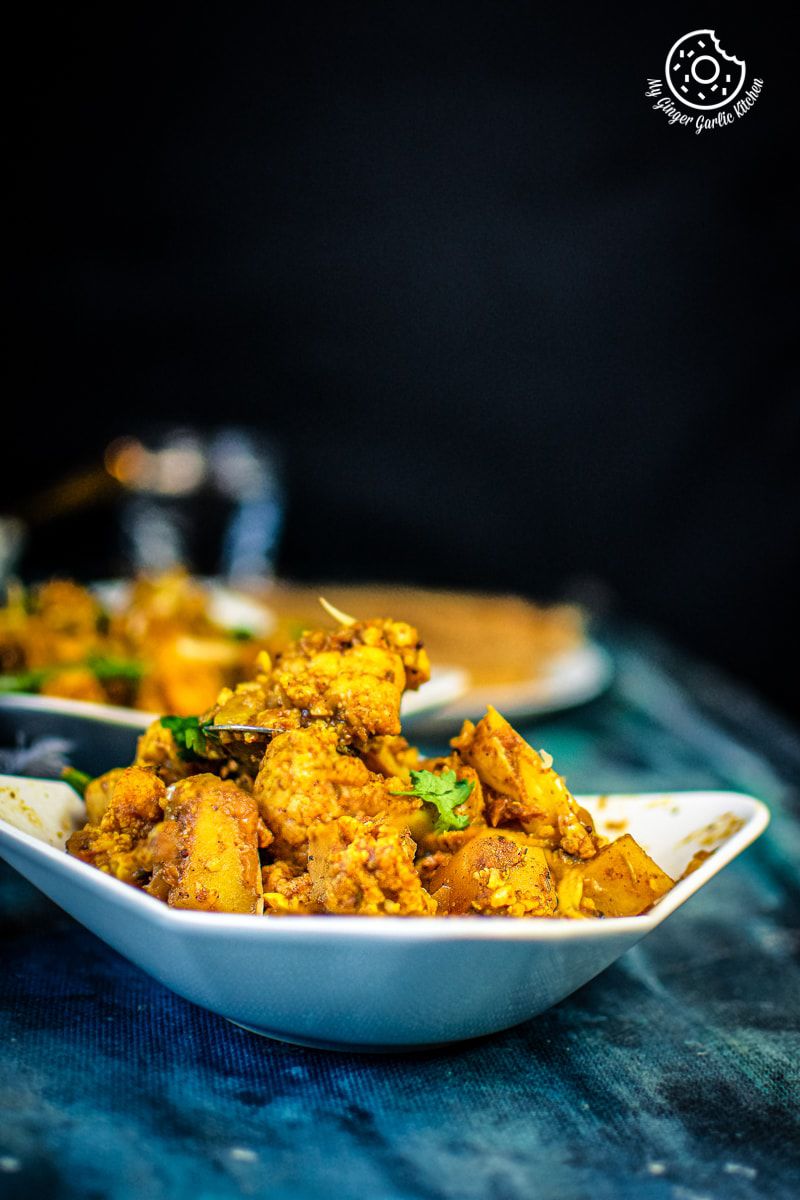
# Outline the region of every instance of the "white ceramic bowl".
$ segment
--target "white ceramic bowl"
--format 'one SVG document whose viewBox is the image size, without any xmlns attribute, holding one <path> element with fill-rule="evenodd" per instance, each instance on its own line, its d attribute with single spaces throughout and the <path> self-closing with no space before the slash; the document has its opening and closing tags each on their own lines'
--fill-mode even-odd
<svg viewBox="0 0 800 1200">
<path fill-rule="evenodd" d="M 63 847 L 67 834 L 82 818 L 82 806 L 70 789 L 61 783 L 0 778 L 0 855 L 73 917 L 160 982 L 186 998 L 256 1032 L 277 1039 L 330 1049 L 401 1050 L 472 1038 L 504 1029 L 537 1015 L 593 978 L 673 913 L 762 832 L 770 819 L 767 808 L 756 799 L 730 792 L 697 792 L 580 799 L 610 837 L 620 833 L 620 821 L 669 874 L 679 876 L 698 849 L 714 852 L 644 916 L 603 920 L 464 918 L 259 917 L 177 911 L 65 854 Z"/>
</svg>

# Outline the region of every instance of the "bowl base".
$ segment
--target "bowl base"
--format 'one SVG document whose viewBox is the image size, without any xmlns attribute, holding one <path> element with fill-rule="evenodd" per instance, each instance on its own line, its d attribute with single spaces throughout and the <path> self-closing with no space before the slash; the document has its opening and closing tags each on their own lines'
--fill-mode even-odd
<svg viewBox="0 0 800 1200">
<path fill-rule="evenodd" d="M 230 1023 L 252 1034 L 284 1043 L 310 1049 L 352 1054 L 377 1054 L 382 1055 L 412 1053 L 420 1053 L 453 1047 L 462 1043 L 450 1041 L 443 1041 L 424 1043 L 377 1044 L 340 1042 L 300 1037 L 281 1031 L 249 1025 L 230 1018 L 225 1018 Z"/>
</svg>

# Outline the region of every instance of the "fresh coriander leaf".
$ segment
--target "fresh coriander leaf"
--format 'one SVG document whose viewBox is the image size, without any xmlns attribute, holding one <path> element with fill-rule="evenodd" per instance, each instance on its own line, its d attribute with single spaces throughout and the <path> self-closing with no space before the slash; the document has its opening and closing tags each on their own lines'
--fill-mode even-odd
<svg viewBox="0 0 800 1200">
<path fill-rule="evenodd" d="M 244 642 L 253 640 L 255 636 L 254 632 L 250 629 L 246 627 L 233 627 L 227 630 L 228 635 L 233 641 Z"/>
<path fill-rule="evenodd" d="M 207 747 L 206 737 L 197 716 L 182 717 L 176 716 L 163 716 L 160 720 L 161 725 L 170 730 L 182 757 L 188 759 L 205 756 Z"/>
<path fill-rule="evenodd" d="M 134 660 L 123 659 L 99 655 L 88 658 L 86 665 L 95 675 L 98 680 L 123 679 L 137 681 L 141 679 L 144 673 L 144 668 L 142 664 Z"/>
<path fill-rule="evenodd" d="M 37 692 L 43 683 L 52 673 L 49 669 L 38 669 L 12 674 L 6 674 L 0 675 L 0 693 L 22 693 Z"/>
<path fill-rule="evenodd" d="M 92 780 L 92 776 L 75 768 L 67 767 L 62 770 L 62 780 L 70 785 L 81 797 L 85 797 L 85 792 L 88 785 Z"/>
<path fill-rule="evenodd" d="M 72 668 L 61 665 L 10 674 L 0 675 L 0 693 L 25 693 L 38 692 L 44 682 Z M 83 666 L 90 670 L 100 681 L 115 679 L 140 680 L 144 672 L 142 664 L 131 660 L 117 659 L 100 656 L 95 656 L 76 666 Z"/>
<path fill-rule="evenodd" d="M 144 672 L 143 665 L 132 660 L 117 659 L 100 656 L 95 656 L 76 666 L 84 666 L 92 672 L 99 681 L 118 679 L 137 681 L 141 679 Z M 45 668 L 35 669 L 14 674 L 0 675 L 0 693 L 25 693 L 38 692 L 45 681 L 58 675 L 71 668 L 61 665 Z"/>
<path fill-rule="evenodd" d="M 465 803 L 473 789 L 473 782 L 466 780 L 458 780 L 455 771 L 451 769 L 438 775 L 426 770 L 410 770 L 412 786 L 410 790 L 393 793 L 395 795 L 413 795 L 436 807 L 438 815 L 434 828 L 435 832 L 446 832 L 450 830 L 464 830 L 469 824 L 469 815 L 455 813 L 454 809 Z"/>
</svg>

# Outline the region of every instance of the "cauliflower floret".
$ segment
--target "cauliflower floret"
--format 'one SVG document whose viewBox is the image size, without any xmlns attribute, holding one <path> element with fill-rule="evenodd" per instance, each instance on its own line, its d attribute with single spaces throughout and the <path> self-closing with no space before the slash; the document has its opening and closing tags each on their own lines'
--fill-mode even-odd
<svg viewBox="0 0 800 1200">
<path fill-rule="evenodd" d="M 298 873 L 285 862 L 276 862 L 263 868 L 262 874 L 264 895 L 264 913 L 274 915 L 295 915 L 311 913 L 318 911 L 312 897 L 311 877 L 307 871 Z"/>
<path fill-rule="evenodd" d="M 71 835 L 66 846 L 69 853 L 128 883 L 141 883 L 146 881 L 152 868 L 152 851 L 148 836 L 162 818 L 166 795 L 165 785 L 152 770 L 135 766 L 123 770 L 115 780 L 108 803 L 97 825 L 87 824 L 84 829 Z"/>
<path fill-rule="evenodd" d="M 307 861 L 309 829 L 320 822 L 331 822 L 344 813 L 374 815 L 392 803 L 387 797 L 388 781 L 371 773 L 361 759 L 353 755 L 339 753 L 336 730 L 315 725 L 305 729 L 293 730 L 276 736 L 267 748 L 253 788 L 265 824 L 275 837 L 274 855 L 304 869 Z"/>
<path fill-rule="evenodd" d="M 233 693 L 227 688 L 208 717 L 218 723 L 247 723 L 283 730 L 318 720 L 338 725 L 340 740 L 362 745 L 376 735 L 396 735 L 400 734 L 400 702 L 405 689 L 415 689 L 430 677 L 429 660 L 414 628 L 404 623 L 387 620 L 378 620 L 348 624 L 333 632 L 320 630 L 308 633 L 275 656 L 274 662 L 262 654 L 259 664 L 263 670 L 255 681 L 240 685 Z"/>
<path fill-rule="evenodd" d="M 416 845 L 408 832 L 378 820 L 363 821 L 344 815 L 334 823 L 313 827 L 310 837 L 309 872 L 312 883 L 312 896 L 324 911 L 335 914 L 380 915 L 433 915 L 437 905 L 423 886 L 414 864 Z"/>
</svg>

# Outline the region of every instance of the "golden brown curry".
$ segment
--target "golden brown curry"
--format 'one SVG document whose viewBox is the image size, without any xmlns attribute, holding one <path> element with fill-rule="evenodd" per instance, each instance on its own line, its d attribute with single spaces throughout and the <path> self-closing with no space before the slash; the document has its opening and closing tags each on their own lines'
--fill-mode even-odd
<svg viewBox="0 0 800 1200">
<path fill-rule="evenodd" d="M 136 707 L 146 711 L 191 714 L 210 706 L 222 687 L 249 677 L 262 646 L 247 630 L 226 630 L 211 618 L 207 589 L 180 569 L 152 579 L 143 577 L 134 582 L 129 598 L 118 612 L 108 612 L 91 590 L 68 580 L 53 580 L 29 591 L 12 586 L 6 605 L 0 609 L 0 692 L 33 692 L 59 698 Z"/>
<path fill-rule="evenodd" d="M 223 691 L 203 718 L 162 718 L 141 736 L 134 766 L 93 779 L 86 790 L 88 824 L 69 839 L 68 852 L 178 908 L 275 915 L 320 913 L 372 916 L 490 915 L 588 918 L 637 915 L 649 908 L 674 883 L 628 834 L 610 843 L 597 834 L 590 814 L 574 800 L 546 753 L 534 750 L 493 707 L 476 725 L 466 721 L 447 756 L 426 760 L 401 734 L 400 705 L 403 692 L 429 679 L 428 657 L 415 627 L 393 620 L 346 621 L 338 629 L 309 631 L 272 659 L 262 652 L 255 678 Z M 256 725 L 262 733 L 214 733 L 215 725 Z"/>
</svg>

